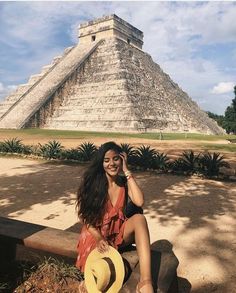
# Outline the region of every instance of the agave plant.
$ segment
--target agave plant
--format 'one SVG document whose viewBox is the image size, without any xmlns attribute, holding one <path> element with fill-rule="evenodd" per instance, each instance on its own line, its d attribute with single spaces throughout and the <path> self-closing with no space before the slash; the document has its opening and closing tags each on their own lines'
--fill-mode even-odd
<svg viewBox="0 0 236 293">
<path fill-rule="evenodd" d="M 56 159 L 61 157 L 61 154 L 64 147 L 62 146 L 60 142 L 53 140 L 54 141 L 50 141 L 46 144 L 44 145 L 39 144 L 39 150 L 40 148 L 39 154 L 46 158 L 51 159 Z"/>
<path fill-rule="evenodd" d="M 136 152 L 137 158 L 137 162 L 138 166 L 142 167 L 143 169 L 154 168 L 155 166 L 155 158 L 156 160 L 157 151 L 149 146 L 141 145 L 141 146 L 137 148 Z"/>
<path fill-rule="evenodd" d="M 90 161 L 93 157 L 97 151 L 97 148 L 93 143 L 89 142 L 85 142 L 81 144 L 78 148 L 79 151 L 81 156 L 81 160 L 84 161 Z"/>
<path fill-rule="evenodd" d="M 69 149 L 62 151 L 61 159 L 62 157 L 62 159 L 71 160 L 81 161 L 82 159 L 82 155 L 80 151 L 76 148 L 73 148 Z"/>
<path fill-rule="evenodd" d="M 24 145 L 20 139 L 16 138 L 11 138 L 13 139 L 8 139 L 1 143 L 1 150 L 2 152 L 15 153 L 22 153 L 27 152 L 27 148 Z"/>
<path fill-rule="evenodd" d="M 211 154 L 212 153 L 206 152 L 208 153 L 203 153 L 200 157 L 199 161 L 200 163 L 200 167 L 199 169 L 201 173 L 207 177 L 211 177 L 218 176 L 219 174 L 220 168 L 223 167 L 229 168 L 229 163 L 224 160 L 224 156 L 219 154 L 220 153 L 215 153 L 215 152 Z"/>
<path fill-rule="evenodd" d="M 199 169 L 199 154 L 195 154 L 194 151 L 190 150 L 191 151 L 184 151 L 181 156 L 181 157 L 177 159 L 172 163 L 171 168 L 174 171 L 179 172 L 183 172 L 187 174 L 192 174 L 198 171 Z"/>
<path fill-rule="evenodd" d="M 162 153 L 158 153 L 155 155 L 154 164 L 154 169 L 158 169 L 163 171 L 167 171 L 167 170 L 169 166 L 169 158 L 166 154 Z"/>
<path fill-rule="evenodd" d="M 137 161 L 137 153 L 133 146 L 132 146 L 129 144 L 125 143 L 121 143 L 121 145 L 122 151 L 126 153 L 127 155 L 127 160 L 128 164 L 134 165 Z"/>
</svg>

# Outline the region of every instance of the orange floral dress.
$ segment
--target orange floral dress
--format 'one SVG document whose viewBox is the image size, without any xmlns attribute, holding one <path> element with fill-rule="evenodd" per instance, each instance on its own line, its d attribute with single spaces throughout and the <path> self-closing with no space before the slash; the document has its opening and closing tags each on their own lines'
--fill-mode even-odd
<svg viewBox="0 0 236 293">
<path fill-rule="evenodd" d="M 101 234 L 108 242 L 111 245 L 118 250 L 119 245 L 123 242 L 123 236 L 126 219 L 123 212 L 125 204 L 125 187 L 121 187 L 117 201 L 114 207 L 109 199 L 108 199 L 105 212 L 101 226 L 97 226 Z M 96 241 L 92 234 L 87 230 L 86 224 L 82 228 L 77 248 L 78 256 L 76 261 L 76 265 L 83 273 L 86 260 L 89 254 L 96 246 Z"/>
</svg>

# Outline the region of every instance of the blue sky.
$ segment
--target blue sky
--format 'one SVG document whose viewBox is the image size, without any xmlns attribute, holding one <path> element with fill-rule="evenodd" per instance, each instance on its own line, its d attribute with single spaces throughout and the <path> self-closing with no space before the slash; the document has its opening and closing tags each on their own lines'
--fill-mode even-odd
<svg viewBox="0 0 236 293">
<path fill-rule="evenodd" d="M 39 73 L 44 65 L 49 64 L 56 55 L 61 55 L 65 48 L 77 44 L 78 25 L 89 20 L 114 13 L 144 32 L 144 45 L 143 50 L 151 55 L 153 59 L 195 101 L 204 110 L 222 115 L 234 96 L 233 87 L 236 83 L 236 2 L 224 1 L 220 2 L 185 2 L 157 1 L 151 2 L 119 1 L 105 2 L 101 1 L 91 2 L 68 1 L 50 2 L 38 1 L 24 2 L 0 2 L 0 99 L 2 99 L 19 84 L 26 83 L 30 75 Z"/>
</svg>

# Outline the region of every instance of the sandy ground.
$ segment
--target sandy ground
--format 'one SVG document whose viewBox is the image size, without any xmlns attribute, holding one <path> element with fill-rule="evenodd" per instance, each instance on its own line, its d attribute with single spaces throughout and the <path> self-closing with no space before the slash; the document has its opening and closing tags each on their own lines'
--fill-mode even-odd
<svg viewBox="0 0 236 293">
<path fill-rule="evenodd" d="M 216 292 L 221 293 L 236 293 L 236 268 L 235 264 L 236 252 L 236 182 L 222 182 L 197 178 L 196 176 L 189 177 L 166 175 L 158 175 L 147 172 L 136 172 L 135 177 L 144 191 L 146 199 L 145 214 L 148 221 L 152 243 L 162 239 L 171 243 L 173 250 L 179 261 L 178 274 L 181 293 L 191 292 L 200 293 Z M 75 201 L 76 191 L 85 166 L 56 164 L 42 161 L 0 157 L 0 215 L 57 228 L 74 231 L 78 230 L 75 208 Z M 168 152 L 173 155 L 185 149 L 193 148 L 193 144 L 189 142 L 179 143 L 177 149 L 173 144 L 177 142 L 153 141 L 141 141 L 166 152 L 172 143 L 172 151 Z M 63 141 L 65 147 L 76 146 L 83 141 Z M 231 153 L 225 155 L 235 167 L 236 155 Z M 95 144 L 100 145 L 104 140 L 97 139 Z M 131 140 L 124 139 L 128 143 L 135 143 Z"/>
</svg>

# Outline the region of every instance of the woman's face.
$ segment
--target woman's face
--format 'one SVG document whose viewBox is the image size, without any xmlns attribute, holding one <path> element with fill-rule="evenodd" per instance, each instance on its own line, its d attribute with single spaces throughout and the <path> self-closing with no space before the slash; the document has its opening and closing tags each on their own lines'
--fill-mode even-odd
<svg viewBox="0 0 236 293">
<path fill-rule="evenodd" d="M 118 174 L 122 169 L 122 163 L 121 159 L 119 155 L 120 154 L 113 150 L 110 150 L 105 153 L 105 154 L 103 162 L 103 167 L 105 171 L 106 174 L 110 176 L 114 176 L 118 175 Z"/>
</svg>

